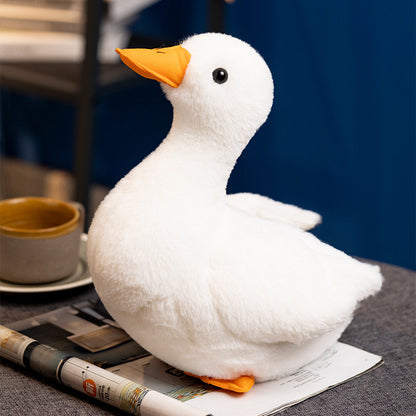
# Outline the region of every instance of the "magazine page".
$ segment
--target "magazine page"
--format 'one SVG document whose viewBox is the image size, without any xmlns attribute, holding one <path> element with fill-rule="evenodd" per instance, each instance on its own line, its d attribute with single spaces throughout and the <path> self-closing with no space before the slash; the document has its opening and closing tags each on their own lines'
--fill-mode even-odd
<svg viewBox="0 0 416 416">
<path fill-rule="evenodd" d="M 318 359 L 299 370 L 293 375 L 277 380 L 255 384 L 251 390 L 243 395 L 230 394 L 223 391 L 219 391 L 191 400 L 192 406 L 202 409 L 209 409 L 216 416 L 224 416 L 234 414 L 241 416 L 266 415 L 273 415 L 286 408 L 360 375 L 382 364 L 382 357 L 342 343 L 338 342 Z"/>
</svg>

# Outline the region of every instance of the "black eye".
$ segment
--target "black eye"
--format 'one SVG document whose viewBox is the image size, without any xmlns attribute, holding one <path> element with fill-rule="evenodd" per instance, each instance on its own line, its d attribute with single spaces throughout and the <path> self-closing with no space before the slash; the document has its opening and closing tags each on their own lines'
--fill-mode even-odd
<svg viewBox="0 0 416 416">
<path fill-rule="evenodd" d="M 228 74 L 226 70 L 222 68 L 218 68 L 213 71 L 212 76 L 214 81 L 219 84 L 222 84 L 226 82 L 228 78 Z"/>
</svg>

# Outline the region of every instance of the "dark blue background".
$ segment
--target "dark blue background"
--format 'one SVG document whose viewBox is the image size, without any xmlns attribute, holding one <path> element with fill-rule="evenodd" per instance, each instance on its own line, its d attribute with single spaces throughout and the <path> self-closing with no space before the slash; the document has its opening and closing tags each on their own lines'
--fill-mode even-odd
<svg viewBox="0 0 416 416">
<path fill-rule="evenodd" d="M 416 212 L 415 129 L 415 0 L 258 0 L 237 0 L 226 8 L 226 31 L 252 44 L 263 56 L 270 66 L 275 82 L 275 101 L 271 115 L 244 152 L 231 176 L 228 192 L 251 191 L 322 213 L 323 223 L 313 232 L 321 239 L 348 253 L 415 269 Z M 97 110 L 96 134 L 94 158 L 94 179 L 110 187 L 159 144 L 171 124 L 171 109 L 156 82 L 147 81 L 143 87 L 120 92 L 100 101 Z M 70 169 L 72 164 L 72 132 L 73 111 L 71 107 L 41 99 L 2 91 L 2 149 L 5 153 L 52 166 Z M 201 0 L 163 0 L 145 11 L 132 27 L 135 32 L 178 41 L 191 34 L 207 31 L 206 2 Z"/>
</svg>

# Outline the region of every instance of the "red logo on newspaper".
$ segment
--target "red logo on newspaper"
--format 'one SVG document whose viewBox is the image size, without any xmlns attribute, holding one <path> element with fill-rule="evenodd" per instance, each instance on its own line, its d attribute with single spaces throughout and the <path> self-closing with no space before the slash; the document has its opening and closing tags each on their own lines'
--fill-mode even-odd
<svg viewBox="0 0 416 416">
<path fill-rule="evenodd" d="M 86 379 L 83 383 L 83 388 L 86 393 L 94 397 L 96 396 L 97 391 L 96 386 L 93 380 L 91 379 Z"/>
</svg>

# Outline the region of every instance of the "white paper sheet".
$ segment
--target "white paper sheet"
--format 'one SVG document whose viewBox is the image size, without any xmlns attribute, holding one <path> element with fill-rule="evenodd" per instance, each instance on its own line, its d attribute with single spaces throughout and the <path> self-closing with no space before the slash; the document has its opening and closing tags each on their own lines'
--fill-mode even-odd
<svg viewBox="0 0 416 416">
<path fill-rule="evenodd" d="M 175 395 L 175 391 L 185 392 L 188 403 L 194 407 L 211 412 L 215 416 L 226 416 L 235 415 L 244 416 L 271 415 L 361 374 L 382 363 L 382 357 L 342 343 L 338 342 L 319 358 L 290 376 L 277 380 L 255 384 L 251 391 L 243 394 L 233 393 L 220 390 L 211 390 L 193 391 L 194 387 L 181 378 L 169 374 L 169 366 L 152 357 L 134 361 L 109 369 L 122 376 L 161 392 Z"/>
<path fill-rule="evenodd" d="M 381 357 L 339 342 L 318 359 L 301 369 L 291 376 L 278 380 L 255 384 L 251 391 L 243 395 L 231 394 L 223 392 L 214 392 L 191 400 L 190 404 L 201 409 L 208 409 L 216 416 L 228 416 L 233 414 L 241 416 L 270 415 L 342 383 L 367 371 L 383 361 Z"/>
</svg>

